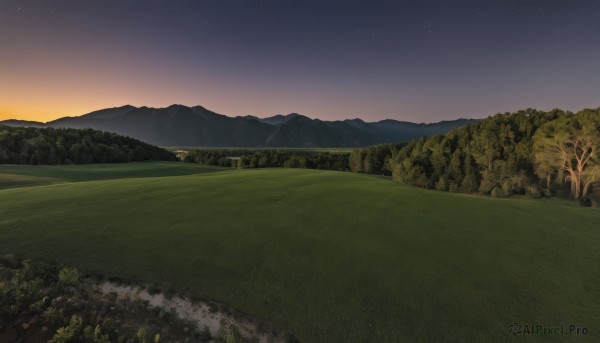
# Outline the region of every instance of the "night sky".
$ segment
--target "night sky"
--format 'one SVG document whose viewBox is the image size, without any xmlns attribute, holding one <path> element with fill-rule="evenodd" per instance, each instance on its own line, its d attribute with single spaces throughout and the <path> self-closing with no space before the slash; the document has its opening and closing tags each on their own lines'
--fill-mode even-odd
<svg viewBox="0 0 600 343">
<path fill-rule="evenodd" d="M 533 1 L 493 0 L 452 1 L 448 0 L 381 1 L 273 0 L 150 1 L 122 0 L 24 1 L 0 0 L 0 119 L 14 118 L 45 121 L 68 115 L 78 115 L 102 108 L 125 105 L 163 107 L 171 104 L 200 105 L 222 114 L 267 116 L 296 112 L 327 120 L 359 117 L 371 121 L 388 118 L 421 122 L 430 122 L 461 117 L 480 118 L 497 113 L 533 107 L 541 109 L 561 108 L 572 110 L 600 106 L 600 0 Z"/>
</svg>

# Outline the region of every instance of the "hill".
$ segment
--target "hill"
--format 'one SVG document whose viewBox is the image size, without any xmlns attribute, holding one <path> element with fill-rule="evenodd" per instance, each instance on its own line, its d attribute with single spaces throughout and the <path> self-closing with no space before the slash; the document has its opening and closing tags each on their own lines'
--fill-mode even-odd
<svg viewBox="0 0 600 343">
<path fill-rule="evenodd" d="M 164 146 L 243 147 L 359 147 L 382 143 L 393 143 L 404 142 L 424 135 L 441 134 L 476 120 L 462 119 L 431 124 L 419 124 L 388 120 L 370 123 L 358 119 L 339 121 L 325 121 L 310 118 L 295 113 L 264 118 L 249 116 L 230 117 L 213 112 L 200 106 L 190 107 L 175 105 L 164 108 L 135 107 L 129 105 L 92 112 L 78 117 L 66 117 L 46 123 L 14 121 L 5 121 L 0 124 L 15 126 L 37 126 L 79 128 L 91 128 L 133 137 L 149 143 Z"/>
<path fill-rule="evenodd" d="M 21 120 L 10 119 L 8 120 L 0 121 L 0 125 L 14 127 L 30 127 L 41 128 L 45 127 L 45 124 L 40 122 L 33 121 Z"/>
<path fill-rule="evenodd" d="M 161 148 L 147 144 L 135 139 L 111 133 L 90 129 L 58 129 L 52 128 L 22 127 L 0 126 L 0 164 L 71 164 L 108 163 L 153 160 L 162 160 L 171 161 L 176 160 L 176 156 L 171 152 Z"/>
<path fill-rule="evenodd" d="M 432 191 L 391 183 L 389 179 L 365 174 L 295 169 L 230 169 L 195 175 L 115 179 L 0 190 L 0 254 L 11 253 L 29 257 L 54 260 L 80 269 L 82 273 L 95 271 L 106 275 L 119 275 L 148 283 L 169 282 L 179 291 L 228 304 L 247 314 L 272 322 L 275 328 L 295 335 L 301 342 L 504 341 L 512 339 L 508 326 L 514 323 L 559 326 L 561 322 L 587 328 L 589 341 L 598 340 L 600 317 L 595 304 L 600 303 L 600 281 L 592 271 L 600 269 L 600 232 L 597 228 L 600 212 L 557 199 L 500 199 Z M 35 169 L 38 177 L 57 168 L 72 168 L 83 180 L 86 173 L 94 173 L 90 166 L 26 167 L 13 175 Z M 102 165 L 118 169 L 133 165 Z"/>
</svg>

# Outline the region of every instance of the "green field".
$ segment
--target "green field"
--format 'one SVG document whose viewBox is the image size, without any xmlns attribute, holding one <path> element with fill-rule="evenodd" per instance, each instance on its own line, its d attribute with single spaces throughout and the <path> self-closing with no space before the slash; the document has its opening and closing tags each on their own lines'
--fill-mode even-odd
<svg viewBox="0 0 600 343">
<path fill-rule="evenodd" d="M 208 297 L 275 324 L 281 331 L 290 331 L 302 342 L 497 341 L 523 341 L 509 334 L 510 323 L 587 326 L 589 333 L 586 337 L 531 336 L 527 341 L 561 341 L 574 338 L 592 342 L 600 340 L 600 211 L 557 200 L 499 199 L 429 191 L 402 186 L 381 177 L 340 172 L 291 169 L 234 170 L 173 163 L 140 163 L 124 165 L 38 167 L 0 166 L 2 184 L 0 192 L 0 254 L 15 253 L 24 256 L 60 261 L 87 271 L 99 271 L 107 275 L 120 275 L 151 283 L 165 279 L 185 291 Z M 36 188 L 29 186 L 61 182 Z"/>
<path fill-rule="evenodd" d="M 223 168 L 208 166 L 201 166 L 193 164 L 165 162 L 147 163 L 106 164 L 86 165 L 33 166 L 23 165 L 0 165 L 0 190 L 10 188 L 47 185 L 60 183 L 118 179 L 129 178 L 140 178 L 170 176 L 178 176 L 220 171 L 228 170 Z"/>
</svg>

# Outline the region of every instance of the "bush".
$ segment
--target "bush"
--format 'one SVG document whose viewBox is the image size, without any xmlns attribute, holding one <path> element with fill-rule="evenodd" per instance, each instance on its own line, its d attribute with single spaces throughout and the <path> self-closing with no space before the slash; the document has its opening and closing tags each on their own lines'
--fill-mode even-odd
<svg viewBox="0 0 600 343">
<path fill-rule="evenodd" d="M 452 182 L 449 187 L 449 191 L 454 193 L 459 191 L 459 188 L 457 183 L 456 182 Z"/>
<path fill-rule="evenodd" d="M 75 287 L 79 286 L 80 282 L 80 275 L 78 271 L 74 268 L 64 267 L 66 268 L 61 269 L 59 273 L 59 284 L 64 287 L 72 286 Z"/>
<path fill-rule="evenodd" d="M 547 188 L 546 187 L 543 191 L 544 196 L 547 197 L 552 197 L 552 195 L 553 195 L 551 190 Z"/>
<path fill-rule="evenodd" d="M 147 333 L 146 332 L 144 328 L 140 328 L 137 333 L 136 335 L 139 343 L 144 343 L 146 342 L 145 339 Z"/>
<path fill-rule="evenodd" d="M 435 187 L 436 190 L 441 191 L 447 191 L 448 189 L 446 180 L 442 177 L 440 177 L 440 178 L 436 184 Z"/>
<path fill-rule="evenodd" d="M 500 198 L 501 197 L 505 197 L 505 195 L 503 191 L 500 187 L 496 186 L 492 189 L 491 193 L 492 197 Z"/>
<path fill-rule="evenodd" d="M 53 337 L 48 343 L 67 343 L 71 341 L 75 336 L 79 330 L 82 324 L 82 320 L 73 314 L 70 322 L 67 326 L 59 328 L 56 332 Z"/>
<path fill-rule="evenodd" d="M 25 262 L 23 269 L 17 271 L 11 281 L 7 285 L 2 288 L 2 298 L 8 298 L 2 302 L 2 313 L 7 309 L 10 316 L 18 316 L 21 310 L 28 308 L 33 303 L 37 301 L 41 290 L 42 280 L 34 276 L 31 266 L 29 262 Z"/>
<path fill-rule="evenodd" d="M 510 180 L 505 180 L 502 184 L 502 190 L 505 196 L 509 196 L 513 193 L 513 189 L 512 184 Z"/>
<path fill-rule="evenodd" d="M 542 196 L 542 194 L 538 188 L 534 186 L 528 186 L 526 190 L 526 193 L 529 197 L 534 198 L 541 198 Z"/>
<path fill-rule="evenodd" d="M 94 330 L 91 325 L 87 325 L 84 329 L 83 331 L 83 335 L 85 339 L 85 342 L 102 343 L 110 343 L 110 340 L 108 334 L 102 334 L 101 326 L 97 325 Z"/>
<path fill-rule="evenodd" d="M 61 323 L 63 319 L 63 311 L 62 309 L 58 309 L 55 307 L 50 306 L 50 307 L 45 310 L 42 315 L 43 318 L 48 322 L 55 324 Z"/>
</svg>

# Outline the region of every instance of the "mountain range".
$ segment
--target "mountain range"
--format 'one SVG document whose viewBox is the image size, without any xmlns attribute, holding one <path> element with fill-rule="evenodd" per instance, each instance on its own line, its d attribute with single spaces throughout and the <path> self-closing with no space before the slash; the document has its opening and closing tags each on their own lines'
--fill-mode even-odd
<svg viewBox="0 0 600 343">
<path fill-rule="evenodd" d="M 45 123 L 32 121 L 10 120 L 0 121 L 0 125 L 39 127 L 91 128 L 129 136 L 153 144 L 163 146 L 236 147 L 296 147 L 300 148 L 325 147 L 360 147 L 382 143 L 400 143 L 426 135 L 443 134 L 454 128 L 464 126 L 476 121 L 475 119 L 460 119 L 429 124 L 420 124 L 389 119 L 375 122 L 366 122 L 360 119 L 352 119 L 337 121 L 325 121 L 311 118 L 295 113 L 264 118 L 252 116 L 242 116 L 230 117 L 216 113 L 199 106 L 189 107 L 181 105 L 174 105 L 164 108 L 136 107 L 128 105 L 105 109 L 74 117 L 65 117 Z"/>
</svg>

